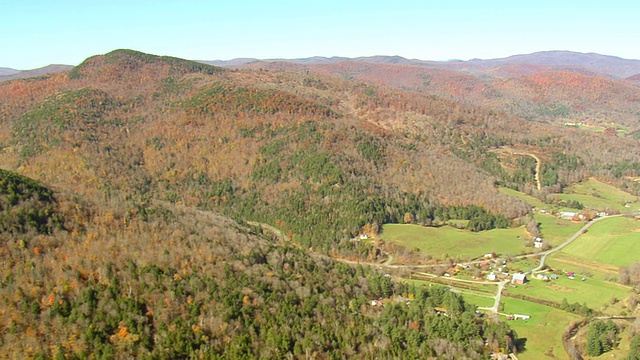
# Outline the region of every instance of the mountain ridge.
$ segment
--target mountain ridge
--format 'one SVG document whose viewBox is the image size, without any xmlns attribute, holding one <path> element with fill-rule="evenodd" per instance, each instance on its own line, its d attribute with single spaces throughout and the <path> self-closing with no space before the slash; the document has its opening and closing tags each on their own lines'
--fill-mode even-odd
<svg viewBox="0 0 640 360">
<path fill-rule="evenodd" d="M 18 70 L 6 68 L 0 68 L 0 81 L 3 81 L 15 79 L 27 78 L 46 75 L 52 73 L 56 73 L 70 70 L 74 67 L 70 65 L 56 64 L 52 64 L 40 68 L 27 70 Z"/>
<path fill-rule="evenodd" d="M 640 60 L 626 59 L 620 57 L 595 53 L 585 53 L 561 50 L 553 50 L 508 56 L 503 58 L 437 61 L 416 59 L 410 59 L 396 55 L 391 56 L 383 55 L 350 58 L 346 57 L 329 57 L 315 56 L 307 58 L 287 59 L 280 58 L 272 59 L 242 58 L 223 61 L 224 60 L 202 61 L 213 65 L 233 67 L 258 62 L 272 63 L 277 62 L 286 62 L 300 64 L 325 64 L 343 62 L 354 62 L 378 64 L 397 64 L 436 67 L 477 73 L 483 70 L 504 65 L 524 64 L 544 66 L 558 69 L 567 68 L 581 68 L 617 78 L 625 78 L 640 73 Z"/>
<path fill-rule="evenodd" d="M 500 58 L 440 61 L 409 58 L 397 55 L 381 55 L 354 57 L 332 56 L 333 57 L 317 56 L 302 58 L 272 58 L 268 59 L 250 58 L 236 58 L 228 60 L 194 60 L 200 63 L 223 67 L 242 67 L 251 64 L 284 62 L 305 65 L 330 64 L 345 62 L 351 62 L 371 64 L 383 64 L 410 65 L 441 68 L 471 73 L 475 75 L 484 74 L 507 76 L 518 76 L 521 72 L 500 71 L 500 67 L 505 66 L 515 67 L 519 65 L 529 67 L 529 71 L 536 71 L 535 67 L 540 66 L 544 68 L 604 75 L 618 79 L 628 78 L 640 73 L 640 60 L 634 59 L 627 59 L 612 55 L 605 55 L 592 52 L 586 53 L 563 50 L 552 50 L 523 54 L 518 54 Z M 37 76 L 69 70 L 73 67 L 72 65 L 52 64 L 38 69 L 20 70 L 4 67 L 0 69 L 0 81 Z"/>
</svg>

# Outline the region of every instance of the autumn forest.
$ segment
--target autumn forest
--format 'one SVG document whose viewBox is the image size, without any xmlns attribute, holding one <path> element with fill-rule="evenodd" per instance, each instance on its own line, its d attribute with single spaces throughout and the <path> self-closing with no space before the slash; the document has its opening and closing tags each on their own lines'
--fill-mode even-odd
<svg viewBox="0 0 640 360">
<path fill-rule="evenodd" d="M 279 63 L 258 63 L 230 68 L 127 50 L 118 50 L 86 59 L 72 70 L 0 83 L 0 358 L 173 358 L 487 358 L 492 352 L 523 352 L 526 346 L 509 324 L 478 313 L 455 292 L 420 287 L 363 264 L 384 261 L 384 255 L 373 243 L 353 240 L 363 233 L 375 239 L 384 224 L 401 223 L 437 226 L 454 219 L 470 232 L 525 226 L 530 235 L 539 232 L 530 204 L 499 189 L 513 189 L 550 204 L 564 188 L 593 177 L 640 197 L 640 157 L 639 146 L 640 87 L 605 77 L 555 71 L 487 80 L 452 69 L 434 69 L 422 66 L 349 63 L 309 66 Z M 589 124 L 602 131 L 586 131 L 577 124 Z M 385 299 L 385 307 L 370 306 L 375 299 Z"/>
</svg>

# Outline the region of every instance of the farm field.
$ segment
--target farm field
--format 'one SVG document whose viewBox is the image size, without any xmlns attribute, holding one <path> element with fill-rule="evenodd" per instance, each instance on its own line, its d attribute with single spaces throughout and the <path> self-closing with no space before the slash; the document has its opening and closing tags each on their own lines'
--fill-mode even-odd
<svg viewBox="0 0 640 360">
<path fill-rule="evenodd" d="M 522 295 L 543 300 L 548 300 L 561 304 L 565 298 L 569 304 L 576 303 L 581 304 L 585 303 L 589 308 L 607 313 L 608 305 L 612 298 L 623 299 L 630 295 L 630 288 L 605 281 L 589 278 L 585 281 L 581 281 L 582 274 L 577 274 L 576 278 L 572 280 L 563 275 L 558 279 L 547 282 L 529 277 L 530 281 L 523 285 L 510 285 L 505 288 L 505 295 Z"/>
<path fill-rule="evenodd" d="M 540 229 L 542 236 L 545 240 L 547 242 L 553 246 L 559 245 L 578 231 L 586 223 L 560 219 L 550 214 L 535 214 L 534 218 L 540 225 Z"/>
<path fill-rule="evenodd" d="M 546 265 L 553 269 L 561 271 L 571 271 L 581 275 L 585 275 L 590 278 L 607 281 L 617 281 L 619 274 L 619 269 L 617 266 L 609 265 L 596 261 L 587 259 L 580 257 L 571 255 L 561 251 L 550 255 L 546 261 Z"/>
<path fill-rule="evenodd" d="M 464 300 L 470 304 L 475 305 L 479 307 L 489 307 L 493 306 L 494 301 L 493 297 L 495 294 L 497 286 L 492 286 L 486 289 L 492 292 L 488 292 L 477 290 L 472 290 L 464 288 L 460 288 L 455 286 L 455 282 L 452 286 L 435 283 L 424 280 L 405 280 L 409 283 L 417 285 L 415 286 L 434 287 L 447 287 L 451 289 L 451 291 L 455 292 L 462 296 Z"/>
<path fill-rule="evenodd" d="M 535 360 L 543 358 L 543 354 L 547 353 L 551 349 L 554 356 L 559 359 L 567 359 L 568 357 L 563 347 L 561 339 L 562 335 L 571 321 L 576 321 L 581 318 L 570 313 L 539 304 L 503 296 L 502 299 L 503 307 L 501 312 L 508 314 L 512 314 L 516 313 L 530 315 L 531 317 L 528 321 L 518 320 L 508 321 L 509 326 L 513 328 L 517 333 L 519 339 L 526 339 L 525 347 L 525 351 L 517 355 L 519 359 L 526 360 L 528 359 Z M 503 317 L 501 320 L 506 321 Z"/>
<path fill-rule="evenodd" d="M 494 251 L 499 254 L 514 255 L 527 251 L 525 239 L 529 239 L 524 227 L 508 229 L 496 229 L 475 233 L 470 231 L 457 229 L 449 226 L 443 226 L 438 228 L 407 224 L 387 224 L 383 226 L 382 239 L 386 241 L 390 241 L 410 249 L 417 249 L 434 257 L 456 256 L 463 260 L 473 259 Z"/>
<path fill-rule="evenodd" d="M 630 194 L 622 190 L 607 184 L 601 182 L 591 177 L 585 182 L 573 185 L 565 189 L 564 194 L 557 194 L 558 198 L 565 200 L 571 200 L 578 201 L 586 207 L 603 211 L 614 211 L 627 212 L 631 210 L 638 210 L 640 207 L 640 203 L 637 197 Z M 625 207 L 625 203 L 629 203 L 629 207 Z"/>
<path fill-rule="evenodd" d="M 587 233 L 583 234 L 580 238 L 561 250 L 561 252 L 573 256 L 617 266 L 625 266 L 640 260 L 640 222 L 634 219 L 622 217 L 616 217 L 599 222 L 590 227 Z"/>
<path fill-rule="evenodd" d="M 534 213 L 534 219 L 540 223 L 540 227 L 542 234 L 546 241 L 553 246 L 557 245 L 563 242 L 577 231 L 585 224 L 583 223 L 560 219 L 554 215 L 549 214 L 552 212 L 559 211 L 562 209 L 550 204 L 546 204 L 539 200 L 531 196 L 515 190 L 507 188 L 500 188 L 499 190 L 504 193 L 521 199 L 531 206 L 537 209 Z M 547 210 L 546 214 L 540 213 L 538 212 L 542 209 Z"/>
</svg>

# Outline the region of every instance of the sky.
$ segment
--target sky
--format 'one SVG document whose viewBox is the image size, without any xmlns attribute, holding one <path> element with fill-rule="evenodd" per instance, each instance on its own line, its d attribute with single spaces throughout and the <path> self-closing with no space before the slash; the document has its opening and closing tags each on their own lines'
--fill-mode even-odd
<svg viewBox="0 0 640 360">
<path fill-rule="evenodd" d="M 315 56 L 338 56 L 351 57 L 381 55 L 396 55 L 420 60 L 486 59 L 551 50 L 567 50 L 581 52 L 593 52 L 630 59 L 640 59 L 640 23 L 636 18 L 640 13 L 640 2 L 616 0 L 603 1 L 585 0 L 421 0 L 416 1 L 340 0 L 307 1 L 253 0 L 209 0 L 0 0 L 0 66 L 23 70 L 54 64 L 77 65 L 88 57 L 123 48 L 196 60 L 227 60 L 235 58 L 301 58 Z"/>
</svg>

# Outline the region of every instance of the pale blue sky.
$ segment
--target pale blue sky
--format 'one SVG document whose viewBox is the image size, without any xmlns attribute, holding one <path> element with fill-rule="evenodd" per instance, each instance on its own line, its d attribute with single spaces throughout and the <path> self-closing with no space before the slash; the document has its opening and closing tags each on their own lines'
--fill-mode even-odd
<svg viewBox="0 0 640 360">
<path fill-rule="evenodd" d="M 495 0 L 383 1 L 372 0 L 276 1 L 238 0 L 232 1 L 106 0 L 0 0 L 0 67 L 31 69 L 54 63 L 75 65 L 91 55 L 102 54 L 118 48 L 128 48 L 155 54 L 202 60 L 226 60 L 239 57 L 270 58 L 295 58 L 315 56 L 348 56 L 395 55 L 426 60 L 493 58 L 545 50 L 566 50 L 598 53 L 640 60 L 640 22 L 636 19 L 640 13 L 640 3 L 636 1 Z"/>
</svg>

